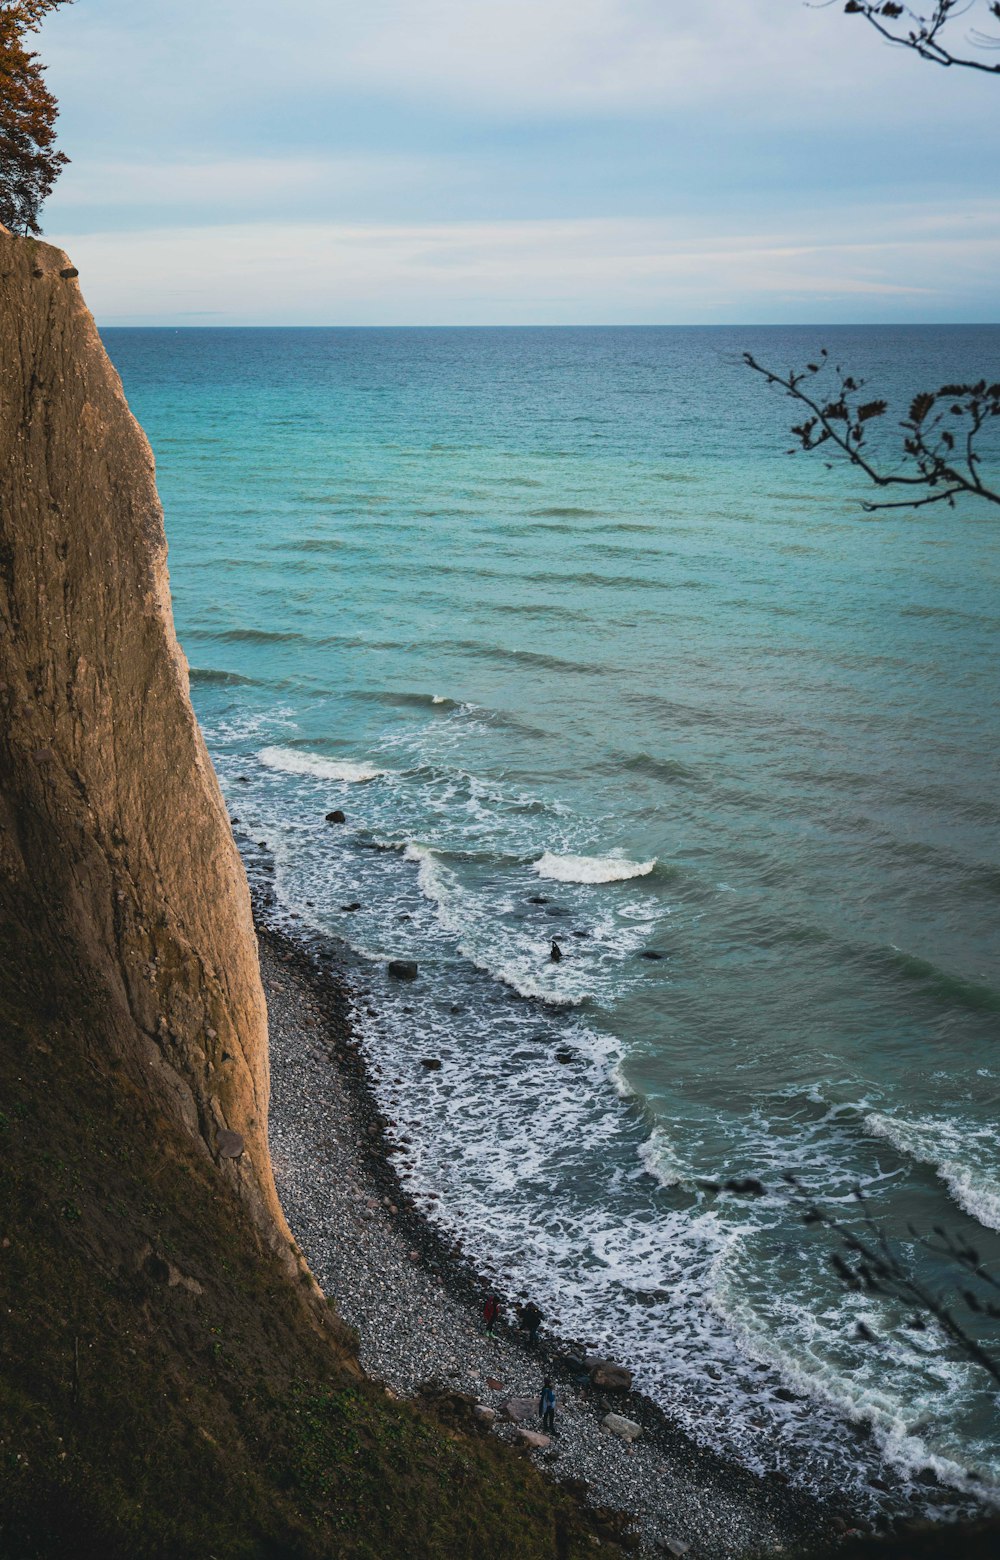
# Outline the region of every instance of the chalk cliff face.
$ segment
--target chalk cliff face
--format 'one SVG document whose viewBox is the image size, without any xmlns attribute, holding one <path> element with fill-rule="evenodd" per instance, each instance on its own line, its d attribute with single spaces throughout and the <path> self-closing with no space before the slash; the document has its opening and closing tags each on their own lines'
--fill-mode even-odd
<svg viewBox="0 0 1000 1560">
<path fill-rule="evenodd" d="M 115 1063 L 142 1085 L 239 1192 L 265 1242 L 298 1266 L 274 1189 L 267 1148 L 268 1077 L 265 1010 L 247 887 L 221 795 L 189 700 L 187 667 L 175 636 L 168 590 L 164 529 L 149 445 L 133 417 L 64 253 L 0 231 L 0 930 L 51 950 L 102 1007 Z"/>
</svg>

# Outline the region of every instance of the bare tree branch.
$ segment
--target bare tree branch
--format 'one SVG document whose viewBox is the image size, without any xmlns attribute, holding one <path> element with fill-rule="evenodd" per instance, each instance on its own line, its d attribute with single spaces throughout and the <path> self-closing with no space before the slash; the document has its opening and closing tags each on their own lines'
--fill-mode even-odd
<svg viewBox="0 0 1000 1560">
<path fill-rule="evenodd" d="M 845 13 L 862 16 L 886 41 L 910 49 L 923 59 L 947 67 L 955 66 L 1000 75 L 1000 62 L 989 62 L 977 56 L 956 53 L 943 35 L 958 18 L 967 14 L 976 7 L 976 0 L 939 0 L 927 10 L 919 11 L 891 0 L 846 0 Z M 974 29 L 967 34 L 966 43 L 974 49 L 985 51 L 1000 48 L 1000 37 Z M 987 0 L 985 8 L 992 17 L 1000 22 L 1000 0 Z"/>
<path fill-rule="evenodd" d="M 971 496 L 1000 506 L 1000 493 L 983 482 L 980 473 L 981 457 L 976 443 L 985 426 L 1000 418 L 1000 383 L 950 384 L 914 395 L 906 417 L 897 424 L 903 433 L 897 469 L 887 468 L 880 456 L 872 455 L 868 441 L 869 424 L 887 414 L 887 400 L 864 398 L 865 381 L 833 367 L 836 382 L 829 394 L 830 361 L 824 348 L 817 361 L 804 369 L 783 374 L 760 363 L 749 351 L 742 354 L 745 364 L 806 408 L 809 415 L 791 429 L 800 449 L 810 453 L 825 446 L 859 468 L 876 487 L 923 490 L 918 497 L 862 503 L 867 511 L 906 507 L 916 508 L 943 501 L 952 506 L 957 496 Z"/>
</svg>

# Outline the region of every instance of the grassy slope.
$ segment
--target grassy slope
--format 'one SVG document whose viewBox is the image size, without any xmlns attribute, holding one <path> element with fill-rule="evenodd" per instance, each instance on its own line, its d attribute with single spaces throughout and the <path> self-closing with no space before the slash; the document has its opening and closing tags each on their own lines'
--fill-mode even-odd
<svg viewBox="0 0 1000 1560">
<path fill-rule="evenodd" d="M 199 1158 L 124 1077 L 87 1060 L 103 1022 L 99 992 L 76 988 L 21 941 L 10 922 L 0 932 L 0 1552 L 8 1560 L 41 1556 L 168 1557 L 430 1556 L 434 1555 L 567 1556 L 593 1552 L 580 1513 L 525 1462 L 484 1437 L 456 1434 L 362 1379 L 344 1345 L 320 1332 L 271 1257 L 261 1254 L 248 1223 L 211 1164 Z"/>
</svg>

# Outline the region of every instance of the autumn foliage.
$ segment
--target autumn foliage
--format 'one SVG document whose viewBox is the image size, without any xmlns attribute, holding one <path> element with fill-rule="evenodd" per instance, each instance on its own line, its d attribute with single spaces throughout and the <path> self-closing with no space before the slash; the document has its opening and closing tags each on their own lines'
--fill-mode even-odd
<svg viewBox="0 0 1000 1560">
<path fill-rule="evenodd" d="M 55 148 L 55 123 L 59 109 L 44 81 L 44 69 L 37 54 L 26 46 L 28 35 L 36 31 L 47 14 L 71 0 L 0 0 L 0 223 L 17 233 L 30 234 L 39 232 L 39 211 L 68 158 Z"/>
</svg>

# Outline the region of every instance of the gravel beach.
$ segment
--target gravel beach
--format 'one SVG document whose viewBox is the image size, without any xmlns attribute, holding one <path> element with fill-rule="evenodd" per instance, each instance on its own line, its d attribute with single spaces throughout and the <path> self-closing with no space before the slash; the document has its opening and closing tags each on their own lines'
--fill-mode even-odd
<svg viewBox="0 0 1000 1560">
<path fill-rule="evenodd" d="M 596 1389 L 578 1362 L 586 1341 L 569 1344 L 542 1331 L 536 1350 L 529 1349 L 508 1302 L 494 1337 L 486 1336 L 481 1316 L 486 1284 L 409 1201 L 386 1152 L 384 1128 L 351 1027 L 351 973 L 332 946 L 298 942 L 259 921 L 261 964 L 270 1018 L 271 1086 L 270 1142 L 277 1186 L 289 1223 L 321 1286 L 359 1336 L 361 1362 L 368 1373 L 402 1396 L 466 1393 L 497 1415 L 493 1433 L 513 1441 L 542 1428 L 534 1410 L 516 1424 L 503 1411 L 511 1397 L 536 1398 L 546 1375 L 556 1390 L 556 1433 L 549 1444 L 530 1453 L 555 1480 L 568 1481 L 593 1506 L 628 1513 L 644 1553 L 720 1557 L 809 1548 L 844 1530 L 843 1519 L 774 1479 L 762 1479 L 699 1448 L 640 1393 Z M 635 1443 L 622 1439 L 602 1423 L 609 1411 L 642 1427 Z"/>
</svg>

